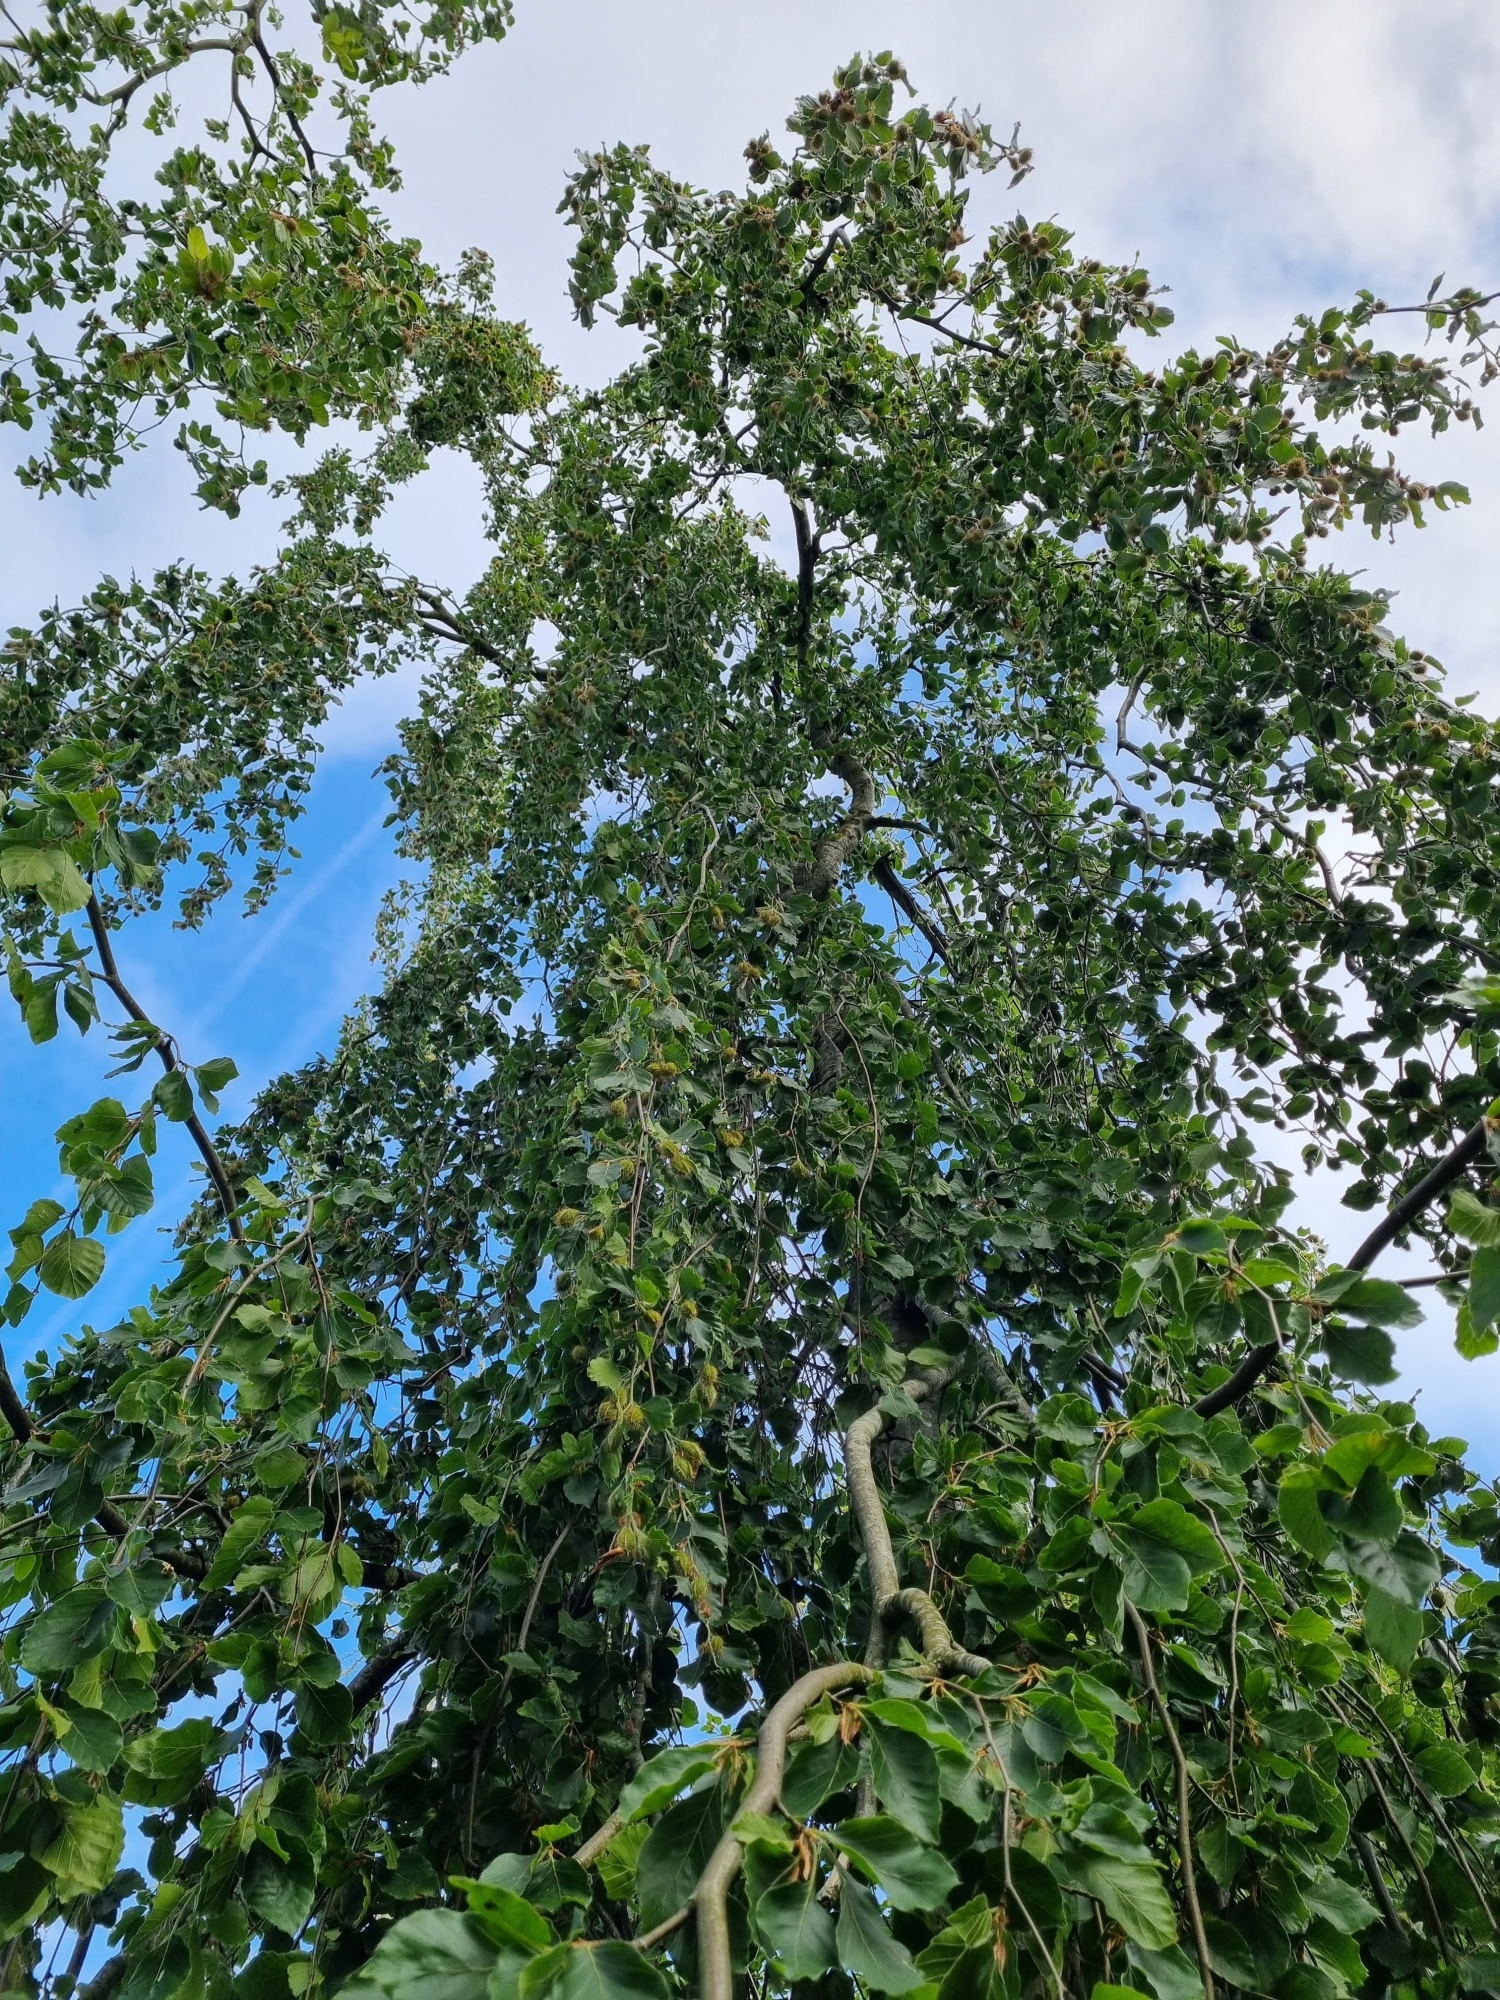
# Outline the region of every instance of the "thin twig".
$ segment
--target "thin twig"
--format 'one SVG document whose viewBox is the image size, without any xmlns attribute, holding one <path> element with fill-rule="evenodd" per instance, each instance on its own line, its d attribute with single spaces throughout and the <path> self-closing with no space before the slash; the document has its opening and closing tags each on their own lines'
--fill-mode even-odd
<svg viewBox="0 0 1500 2000">
<path fill-rule="evenodd" d="M 1181 1743 L 1155 1675 L 1148 1629 L 1132 1601 L 1123 1597 L 1122 1606 L 1131 1623 L 1137 1641 L 1147 1690 L 1166 1736 L 1176 1773 L 1178 1818 L 1178 1846 L 1182 1880 L 1203 1986 L 1204 2000 L 1214 2000 L 1214 1984 L 1207 1937 L 1197 1890 L 1192 1846 L 1189 1773 Z"/>
</svg>

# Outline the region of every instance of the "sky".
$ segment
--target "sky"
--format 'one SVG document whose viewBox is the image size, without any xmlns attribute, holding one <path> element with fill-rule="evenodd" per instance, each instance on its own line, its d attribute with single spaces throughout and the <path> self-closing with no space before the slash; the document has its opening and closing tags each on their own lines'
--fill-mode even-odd
<svg viewBox="0 0 1500 2000">
<path fill-rule="evenodd" d="M 1178 313 L 1167 346 L 1203 345 L 1222 332 L 1263 344 L 1288 328 L 1297 312 L 1348 301 L 1362 285 L 1402 305 L 1422 299 L 1432 279 L 1500 285 L 1500 9 L 1474 0 L 1047 0 L 924 0 L 922 7 L 829 0 L 516 0 L 518 22 L 504 44 L 468 54 L 450 78 L 383 105 L 406 177 L 394 213 L 445 264 L 475 244 L 495 258 L 498 309 L 530 324 L 550 362 L 573 382 L 601 382 L 633 349 L 607 322 L 587 335 L 572 322 L 566 290 L 567 233 L 555 208 L 578 149 L 642 141 L 674 175 L 714 189 L 741 182 L 746 140 L 780 128 L 798 93 L 817 90 L 855 50 L 894 49 L 927 101 L 980 112 L 1004 134 L 1019 119 L 1036 171 L 1012 193 L 998 174 L 980 185 L 971 213 L 977 230 L 1016 211 L 1062 220 L 1087 255 L 1144 261 Z M 267 1078 L 331 1046 L 346 1007 L 374 981 L 370 929 L 383 892 L 397 877 L 378 767 L 412 689 L 390 679 L 355 691 L 325 730 L 326 757 L 289 880 L 265 914 L 247 924 L 230 901 L 195 935 L 144 922 L 119 941 L 123 972 L 193 1060 L 228 1053 L 242 1070 L 223 1103 L 233 1117 Z M 181 458 L 165 447 L 140 453 L 101 498 L 36 500 L 0 473 L 0 624 L 28 623 L 50 598 L 77 601 L 97 579 L 184 558 L 240 573 L 274 550 L 279 505 L 255 495 L 237 524 L 195 510 Z M 1387 546 L 1351 531 L 1327 555 L 1398 593 L 1392 623 L 1447 666 L 1450 690 L 1500 709 L 1500 593 L 1492 588 L 1500 529 L 1500 384 L 1489 429 L 1399 441 L 1402 464 L 1422 477 L 1461 479 L 1475 503 Z M 63 1034 L 35 1051 L 8 1012 L 0 1015 L 0 1078 L 10 1143 L 0 1165 L 0 1227 L 55 1184 L 54 1126 L 106 1090 L 103 1038 Z M 1402 1339 L 1403 1384 L 1433 1431 L 1467 1436 L 1484 1471 L 1500 1473 L 1500 1356 L 1467 1365 L 1454 1356 L 1444 1311 L 1427 1293 L 1428 1324 Z M 461 591 L 486 562 L 477 481 L 452 458 L 443 458 L 389 519 L 387 543 L 410 567 Z M 192 1175 L 187 1154 L 163 1152 L 158 1213 L 117 1241 L 104 1282 L 81 1308 L 53 1300 L 6 1342 L 12 1365 L 84 1317 L 105 1324 L 143 1291 Z M 1347 1253 L 1364 1228 L 1319 1185 L 1293 1211 Z"/>
</svg>

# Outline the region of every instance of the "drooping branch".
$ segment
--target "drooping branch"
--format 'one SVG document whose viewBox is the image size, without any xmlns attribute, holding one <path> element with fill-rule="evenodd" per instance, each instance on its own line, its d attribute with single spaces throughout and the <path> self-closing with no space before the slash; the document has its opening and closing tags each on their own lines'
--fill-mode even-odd
<svg viewBox="0 0 1500 2000">
<path fill-rule="evenodd" d="M 891 899 L 921 933 L 939 959 L 951 969 L 950 947 L 946 935 L 931 915 L 921 907 L 888 859 L 882 856 L 876 863 L 872 872 Z"/>
<path fill-rule="evenodd" d="M 1177 1834 L 1181 1877 L 1200 1968 L 1204 2000 L 1214 2000 L 1214 1986 L 1208 1941 L 1197 1890 L 1192 1843 L 1189 1772 L 1182 1746 L 1167 1706 L 1161 1694 L 1154 1669 L 1149 1632 L 1135 1605 L 1128 1598 L 1121 1600 L 1137 1641 L 1146 1688 L 1166 1737 L 1176 1773 L 1178 1829 Z"/>
<path fill-rule="evenodd" d="M 1483 1116 L 1420 1181 L 1395 1203 L 1378 1225 L 1367 1235 L 1347 1261 L 1345 1269 L 1366 1271 L 1385 1247 L 1485 1153 L 1491 1134 L 1500 1130 L 1500 1120 Z M 1195 1414 L 1208 1418 L 1235 1403 L 1259 1380 L 1281 1351 L 1279 1342 L 1273 1341 L 1251 1348 L 1230 1378 L 1193 1404 Z"/>
<path fill-rule="evenodd" d="M 924 1660 L 937 1672 L 978 1676 L 991 1663 L 959 1646 L 929 1591 L 900 1585 L 893 1545 L 873 1466 L 872 1448 L 884 1425 L 878 1406 L 855 1420 L 845 1436 L 845 1464 L 851 1501 L 871 1580 L 871 1627 L 865 1663 L 841 1662 L 810 1670 L 774 1705 L 759 1734 L 756 1775 L 739 1811 L 764 1814 L 779 1801 L 790 1731 L 824 1694 L 877 1680 L 884 1660 L 886 1629 L 908 1620 L 916 1627 Z M 714 1850 L 687 1904 L 636 1943 L 644 1950 L 662 1941 L 694 1914 L 698 1928 L 702 2000 L 732 2000 L 732 1974 L 726 1896 L 743 1860 L 743 1849 L 731 1830 Z M 585 1867 L 595 1863 L 622 1827 L 618 1809 L 576 1850 L 573 1858 Z M 957 1367 L 928 1370 L 902 1384 L 903 1393 L 918 1403 L 952 1379 Z"/>
<path fill-rule="evenodd" d="M 1358 1247 L 1348 1261 L 1347 1269 L 1366 1270 L 1384 1248 L 1469 1167 L 1483 1157 L 1492 1131 L 1500 1131 L 1500 1121 L 1482 1117 L 1424 1177 L 1398 1201 Z"/>
<path fill-rule="evenodd" d="M 105 983 L 132 1021 L 154 1028 L 154 1024 L 124 982 L 114 956 L 108 930 L 97 896 L 91 892 L 86 912 Z M 195 1110 L 190 1110 L 185 1122 L 215 1188 L 232 1237 L 242 1244 L 246 1240 L 230 1178 L 221 1158 Z M 157 1028 L 152 1046 L 166 1072 L 183 1075 L 183 1066 L 169 1037 Z"/>
<path fill-rule="evenodd" d="M 767 1813 L 779 1800 L 790 1733 L 806 1712 L 827 1694 L 875 1679 L 875 1670 L 856 1662 L 839 1662 L 807 1672 L 775 1703 L 759 1733 L 755 1777 L 739 1809 L 743 1813 Z M 733 2000 L 733 1978 L 726 1894 L 740 1870 L 743 1848 L 731 1829 L 722 1837 L 701 1874 L 693 1896 L 699 1953 L 701 2000 Z"/>
</svg>

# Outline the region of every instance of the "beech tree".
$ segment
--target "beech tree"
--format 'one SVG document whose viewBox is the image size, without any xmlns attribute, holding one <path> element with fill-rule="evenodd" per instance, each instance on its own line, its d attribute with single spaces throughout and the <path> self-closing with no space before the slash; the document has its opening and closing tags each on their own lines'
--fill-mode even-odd
<svg viewBox="0 0 1500 2000">
<path fill-rule="evenodd" d="M 38 1042 L 67 1014 L 125 1080 L 58 1131 L 70 1202 L 41 1197 L 12 1231 L 10 1325 L 44 1292 L 85 1300 L 116 1231 L 150 1208 L 156 1146 L 192 1145 L 205 1173 L 168 1277 L 114 1327 L 79 1331 L 0 1383 L 4 1417 L 4 1990 L 383 2000 L 658 2000 L 670 1993 L 926 1994 L 930 2000 L 1409 1996 L 1499 1991 L 1500 1494 L 1387 1391 L 1422 1292 L 1374 1271 L 1388 1245 L 1421 1240 L 1471 1359 L 1499 1346 L 1500 743 L 1321 546 L 1346 524 L 1391 533 L 1464 496 L 1407 478 L 1378 440 L 1477 416 L 1464 376 L 1494 372 L 1484 298 L 1463 290 L 1412 309 L 1427 346 L 1386 349 L 1373 293 L 1258 351 L 1231 339 L 1157 363 L 1171 317 L 1146 271 L 1084 258 L 1055 222 L 965 234 L 972 177 L 1031 157 L 972 118 L 922 108 L 889 56 L 853 62 L 748 152 L 744 192 L 703 194 L 628 147 L 584 159 L 567 191 L 577 311 L 634 329 L 640 357 L 599 393 L 570 394 L 490 303 L 478 261 L 446 287 L 424 267 L 384 338 L 361 280 L 316 257 L 293 317 L 310 359 L 252 391 L 226 362 L 279 307 L 248 229 L 211 246 L 198 200 L 160 210 L 128 296 L 160 334 L 162 400 L 204 394 L 300 436 L 318 395 L 375 433 L 289 478 L 285 549 L 242 582 L 177 570 L 98 592 L 12 636 L 0 720 L 8 787 L 0 845 L 11 991 Z M 383 922 L 384 979 L 328 1054 L 271 1083 L 239 1126 L 211 1129 L 232 1059 L 184 1046 L 132 996 L 131 917 L 172 899 L 196 923 L 236 885 L 263 902 L 315 763 L 318 723 L 353 675 L 416 658 L 426 677 L 386 776 L 413 881 Z M 482 470 L 494 560 L 468 593 L 404 574 L 379 549 L 385 501 L 443 448 Z M 62 389 L 38 480 L 108 475 L 124 358 L 99 330 Z M 1371 1229 L 1342 1266 L 1298 1218 L 1297 1142 Z M 412 46 L 338 11 L 329 44 L 359 66 Z M 248 153 L 240 188 L 301 171 L 292 96 L 280 166 Z M 209 494 L 235 499 L 238 458 L 212 444 Z"/>
</svg>

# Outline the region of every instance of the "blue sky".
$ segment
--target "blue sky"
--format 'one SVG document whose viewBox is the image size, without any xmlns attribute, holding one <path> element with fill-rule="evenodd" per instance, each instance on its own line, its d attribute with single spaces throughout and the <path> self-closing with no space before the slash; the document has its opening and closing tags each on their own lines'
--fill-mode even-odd
<svg viewBox="0 0 1500 2000">
<path fill-rule="evenodd" d="M 517 0 L 518 24 L 507 44 L 467 57 L 452 79 L 388 107 L 407 177 L 398 216 L 448 262 L 472 242 L 494 254 L 500 309 L 531 322 L 548 357 L 574 380 L 601 380 L 628 350 L 609 328 L 585 337 L 570 321 L 565 286 L 566 235 L 554 209 L 576 148 L 643 138 L 672 170 L 714 188 L 741 178 L 741 149 L 858 47 L 895 47 L 929 100 L 977 106 L 1004 131 L 1019 117 L 1038 170 L 1014 195 L 995 177 L 975 199 L 978 226 L 1015 209 L 1062 218 L 1091 253 L 1141 257 L 1172 290 L 1181 344 L 1231 330 L 1261 340 L 1366 282 L 1391 299 L 1422 297 L 1432 276 L 1500 283 L 1500 17 L 1478 0 L 1415 8 L 1403 0 L 1133 0 L 1123 7 L 1098 0 L 926 0 L 926 4 L 710 0 Z M 370 982 L 371 920 L 396 873 L 377 766 L 412 688 L 387 681 L 358 691 L 325 730 L 328 751 L 288 883 L 263 916 L 248 924 L 226 903 L 200 935 L 175 932 L 166 918 L 135 925 L 120 942 L 122 967 L 142 999 L 195 1058 L 232 1054 L 243 1075 L 223 1101 L 232 1117 L 264 1079 L 331 1046 L 344 1010 Z M 195 512 L 175 452 L 144 452 L 101 499 L 36 501 L 0 476 L 0 620 L 26 623 L 49 597 L 78 598 L 97 577 L 192 556 L 210 568 L 243 570 L 274 548 L 278 503 L 254 495 L 240 524 Z M 1329 555 L 1401 590 L 1395 623 L 1447 663 L 1454 692 L 1477 690 L 1488 712 L 1500 705 L 1500 598 L 1487 581 L 1500 528 L 1500 404 L 1488 431 L 1408 444 L 1402 458 L 1424 476 L 1461 478 L 1475 490 L 1475 507 L 1389 549 L 1352 536 Z M 72 1033 L 37 1051 L 1 1012 L 0 1057 L 9 1144 L 0 1165 L 0 1223 L 10 1224 L 55 1178 L 54 1126 L 106 1089 L 103 1038 Z M 1404 1340 L 1402 1356 L 1431 1428 L 1469 1436 L 1485 1469 L 1500 1471 L 1500 1358 L 1464 1365 L 1453 1355 L 1442 1309 L 1428 1295 L 1429 1325 Z M 398 504 L 388 539 L 408 565 L 462 589 L 486 560 L 476 484 L 449 461 Z M 190 1174 L 183 1149 L 160 1162 L 158 1213 L 115 1242 L 107 1279 L 83 1307 L 41 1308 L 7 1344 L 12 1363 L 83 1316 L 105 1324 L 146 1285 Z M 1311 1188 L 1299 1212 L 1346 1251 L 1363 1229 L 1323 1188 Z"/>
</svg>

